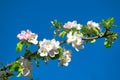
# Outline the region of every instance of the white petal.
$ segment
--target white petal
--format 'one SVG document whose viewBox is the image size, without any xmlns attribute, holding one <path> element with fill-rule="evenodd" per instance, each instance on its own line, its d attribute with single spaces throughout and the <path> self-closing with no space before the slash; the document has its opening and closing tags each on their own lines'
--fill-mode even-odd
<svg viewBox="0 0 120 80">
<path fill-rule="evenodd" d="M 65 66 L 66 66 L 70 65 L 67 63 L 62 64 Z"/>
<path fill-rule="evenodd" d="M 59 54 L 59 52 L 54 52 L 54 54 Z"/>
<path fill-rule="evenodd" d="M 28 40 L 28 42 L 35 44 L 39 43 L 38 42 L 37 40 Z"/>
<path fill-rule="evenodd" d="M 48 56 L 48 53 L 40 53 L 40 56 L 44 57 L 42 56 Z"/>
<path fill-rule="evenodd" d="M 26 68 L 24 69 L 23 69 L 22 73 L 24 76 L 28 76 L 30 74 L 30 70 Z"/>
<path fill-rule="evenodd" d="M 78 24 L 76 29 L 79 30 L 81 29 L 81 25 L 79 24 Z"/>
<path fill-rule="evenodd" d="M 79 52 L 79 49 L 77 48 L 74 49 L 78 52 Z"/>
</svg>

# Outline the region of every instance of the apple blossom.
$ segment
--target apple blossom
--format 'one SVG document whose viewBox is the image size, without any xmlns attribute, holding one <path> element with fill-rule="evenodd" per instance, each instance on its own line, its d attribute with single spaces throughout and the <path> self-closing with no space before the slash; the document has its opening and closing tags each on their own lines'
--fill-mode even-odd
<svg viewBox="0 0 120 80">
<path fill-rule="evenodd" d="M 81 28 L 81 25 L 76 23 L 78 22 L 76 21 L 74 21 L 72 22 L 69 21 L 63 25 L 64 30 L 65 29 L 69 29 L 76 28 L 78 30 L 82 29 Z"/>
<path fill-rule="evenodd" d="M 32 63 L 26 59 L 23 58 L 25 57 L 21 57 L 20 59 L 22 68 L 22 75 L 25 76 L 31 75 L 30 74 L 32 67 Z"/>
<path fill-rule="evenodd" d="M 34 33 L 33 33 L 29 30 L 23 31 L 25 30 L 21 31 L 21 33 L 17 35 L 17 38 L 23 41 L 27 41 L 34 44 L 37 44 L 39 42 L 37 41 L 38 35 Z"/>
<path fill-rule="evenodd" d="M 99 23 L 93 22 L 92 20 L 87 22 L 87 26 L 94 28 L 98 28 L 100 31 Z"/>
<path fill-rule="evenodd" d="M 70 61 L 71 61 L 71 51 L 67 50 L 64 50 L 63 54 L 60 56 L 59 61 L 60 59 L 59 65 L 66 66 L 68 66 Z"/>
<path fill-rule="evenodd" d="M 68 44 L 72 44 L 72 48 L 73 47 L 77 50 L 75 51 L 80 51 L 78 50 L 83 48 L 85 47 L 81 44 L 83 44 L 83 39 L 82 41 L 83 34 L 81 33 L 74 32 L 73 34 L 71 30 L 67 35 L 67 42 Z"/>
<path fill-rule="evenodd" d="M 56 39 L 48 40 L 44 39 L 44 40 L 39 42 L 40 49 L 38 51 L 40 54 L 40 56 L 48 56 L 49 55 L 51 57 L 56 57 L 54 56 L 60 52 L 57 50 L 59 47 L 60 42 L 55 40 Z"/>
</svg>

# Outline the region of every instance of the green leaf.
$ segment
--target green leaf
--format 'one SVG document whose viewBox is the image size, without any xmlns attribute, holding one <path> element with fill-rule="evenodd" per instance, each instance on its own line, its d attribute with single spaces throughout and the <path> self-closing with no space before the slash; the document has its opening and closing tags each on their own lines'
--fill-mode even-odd
<svg viewBox="0 0 120 80">
<path fill-rule="evenodd" d="M 37 59 L 37 56 L 36 56 L 33 58 L 35 62 L 37 67 L 41 66 L 40 65 L 40 63 Z"/>
<path fill-rule="evenodd" d="M 33 80 L 33 78 L 31 74 L 28 76 L 30 80 Z"/>
<path fill-rule="evenodd" d="M 25 42 L 22 41 L 18 42 L 16 48 L 16 52 L 21 51 L 22 51 L 23 45 L 24 47 L 24 43 Z"/>
<path fill-rule="evenodd" d="M 114 23 L 114 18 L 113 17 L 109 18 L 107 20 L 103 19 L 101 23 L 100 21 L 100 24 L 104 25 L 102 26 L 108 29 L 115 26 L 113 23 Z"/>
<path fill-rule="evenodd" d="M 24 57 L 30 55 L 28 54 L 32 53 L 30 50 L 26 49 L 25 52 Z"/>
<path fill-rule="evenodd" d="M 62 29 L 63 26 L 61 22 L 59 22 L 59 29 Z"/>
<path fill-rule="evenodd" d="M 2 79 L 0 78 L 2 80 L 8 80 L 8 77 L 3 77 Z"/>
<path fill-rule="evenodd" d="M 107 41 L 105 41 L 104 44 L 106 48 L 110 48 L 111 46 L 111 44 Z"/>
<path fill-rule="evenodd" d="M 111 34 L 111 35 L 106 37 L 105 40 L 104 45 L 108 48 L 110 48 L 114 42 L 118 37 L 118 33 L 114 32 L 110 32 L 110 31 L 106 34 Z"/>
<path fill-rule="evenodd" d="M 18 62 L 14 62 L 9 68 L 10 72 L 14 71 L 18 72 L 19 71 L 20 63 L 21 62 L 16 61 Z"/>
<path fill-rule="evenodd" d="M 62 38 L 66 35 L 66 31 L 61 31 L 63 32 L 59 33 L 59 37 L 63 37 Z"/>
<path fill-rule="evenodd" d="M 105 38 L 105 40 L 104 44 L 106 48 L 110 48 L 114 42 L 114 41 L 111 37 L 109 38 Z"/>
<path fill-rule="evenodd" d="M 26 47 L 27 48 L 29 48 L 31 44 L 32 43 L 26 42 L 25 41 Z"/>
<path fill-rule="evenodd" d="M 36 61 L 36 66 L 39 67 L 40 66 L 40 62 L 36 60 L 35 63 Z"/>
<path fill-rule="evenodd" d="M 58 48 L 59 53 L 62 53 L 63 52 L 63 48 L 61 47 Z"/>
<path fill-rule="evenodd" d="M 59 21 L 55 20 L 51 22 L 52 24 L 55 28 L 59 28 L 58 23 L 58 22 Z"/>
<path fill-rule="evenodd" d="M 95 43 L 96 41 L 96 39 L 93 39 L 89 42 L 91 43 Z"/>
<path fill-rule="evenodd" d="M 96 28 L 92 28 L 93 32 L 92 30 L 93 34 L 99 35 L 100 34 L 100 30 Z"/>
<path fill-rule="evenodd" d="M 55 20 L 51 22 L 53 26 L 54 27 L 58 29 L 62 29 L 63 25 L 62 26 L 62 22 L 57 22 L 59 21 Z"/>
<path fill-rule="evenodd" d="M 81 27 L 82 29 L 81 30 L 82 34 L 86 35 L 90 32 L 90 28 L 87 26 L 83 26 Z"/>
<path fill-rule="evenodd" d="M 57 34 L 55 29 L 54 34 L 55 36 Z"/>
<path fill-rule="evenodd" d="M 10 77 L 15 75 L 12 73 L 8 73 L 7 76 Z"/>
<path fill-rule="evenodd" d="M 118 33 L 113 33 L 113 37 L 112 35 L 113 40 L 116 40 L 118 37 Z"/>
<path fill-rule="evenodd" d="M 56 54 L 55 57 L 51 57 L 52 60 L 58 59 L 63 53 L 63 49 L 60 47 L 59 49 L 58 47 L 59 54 Z"/>
</svg>

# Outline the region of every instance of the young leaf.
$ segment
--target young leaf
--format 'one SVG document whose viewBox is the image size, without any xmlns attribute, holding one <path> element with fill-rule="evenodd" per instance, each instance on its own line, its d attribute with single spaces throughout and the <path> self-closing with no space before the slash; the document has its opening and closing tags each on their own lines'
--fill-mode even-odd
<svg viewBox="0 0 120 80">
<path fill-rule="evenodd" d="M 39 67 L 40 66 L 40 62 L 36 60 L 35 63 L 36 61 L 36 66 Z"/>
<path fill-rule="evenodd" d="M 63 32 L 59 33 L 59 37 L 63 37 L 62 38 L 66 35 L 66 31 L 61 31 Z"/>
<path fill-rule="evenodd" d="M 23 45 L 24 47 L 24 43 L 25 42 L 22 41 L 18 42 L 16 48 L 16 52 L 21 51 L 22 51 Z"/>
<path fill-rule="evenodd" d="M 33 80 L 33 78 L 31 74 L 28 76 L 30 80 Z"/>
<path fill-rule="evenodd" d="M 96 42 L 96 39 L 93 39 L 89 42 L 94 43 Z"/>
<path fill-rule="evenodd" d="M 93 30 L 94 34 L 99 35 L 100 34 L 100 30 L 96 28 L 91 29 Z"/>
<path fill-rule="evenodd" d="M 55 20 L 51 22 L 54 27 L 56 28 L 60 27 L 58 26 L 58 22 L 59 21 Z"/>
<path fill-rule="evenodd" d="M 106 21 L 104 18 L 100 24 L 104 25 L 102 26 L 108 29 L 115 26 L 114 25 L 113 22 L 114 24 L 114 18 L 112 16 L 110 19 L 109 17 Z"/>
<path fill-rule="evenodd" d="M 110 48 L 111 46 L 110 42 L 106 41 L 105 40 L 104 44 L 106 48 Z"/>
</svg>

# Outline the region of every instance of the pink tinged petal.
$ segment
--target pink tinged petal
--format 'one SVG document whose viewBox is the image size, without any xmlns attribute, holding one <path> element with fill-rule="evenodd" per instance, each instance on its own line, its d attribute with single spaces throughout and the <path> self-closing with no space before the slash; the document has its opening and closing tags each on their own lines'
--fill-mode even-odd
<svg viewBox="0 0 120 80">
<path fill-rule="evenodd" d="M 34 44 L 38 44 L 38 41 L 36 40 L 29 40 L 27 41 Z"/>
<path fill-rule="evenodd" d="M 66 24 L 62 27 L 66 29 L 71 29 L 71 22 L 67 21 L 69 22 L 65 23 Z"/>
<path fill-rule="evenodd" d="M 89 26 L 93 25 L 92 24 L 92 21 L 88 21 L 87 24 Z"/>
</svg>

